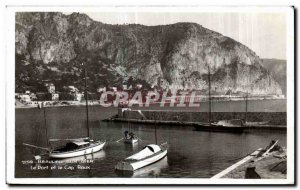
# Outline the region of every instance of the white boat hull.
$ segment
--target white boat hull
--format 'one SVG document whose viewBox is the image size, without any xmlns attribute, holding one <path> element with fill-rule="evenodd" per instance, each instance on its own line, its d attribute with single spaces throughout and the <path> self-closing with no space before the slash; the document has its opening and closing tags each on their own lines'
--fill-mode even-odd
<svg viewBox="0 0 300 190">
<path fill-rule="evenodd" d="M 155 154 L 155 155 L 145 159 L 138 161 L 134 162 L 122 161 L 117 164 L 115 168 L 116 170 L 133 171 L 134 171 L 138 169 L 142 168 L 146 166 L 154 163 L 160 160 L 166 156 L 167 154 L 167 150 L 164 150 L 157 154 Z"/>
<path fill-rule="evenodd" d="M 89 154 L 97 152 L 103 149 L 105 142 L 104 142 L 94 146 L 90 147 L 85 148 L 87 149 L 78 150 L 63 152 L 50 152 L 49 155 L 50 158 L 68 158 L 80 156 Z"/>
</svg>

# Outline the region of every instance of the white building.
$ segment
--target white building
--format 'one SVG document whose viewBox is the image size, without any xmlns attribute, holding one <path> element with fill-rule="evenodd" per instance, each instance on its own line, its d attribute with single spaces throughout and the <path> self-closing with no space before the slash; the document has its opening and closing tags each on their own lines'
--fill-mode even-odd
<svg viewBox="0 0 300 190">
<path fill-rule="evenodd" d="M 80 101 L 84 98 L 84 94 L 82 93 L 75 93 L 74 98 L 75 101 Z"/>
<path fill-rule="evenodd" d="M 106 87 L 100 87 L 97 89 L 97 92 L 100 92 L 98 93 L 102 92 L 106 92 Z"/>
<path fill-rule="evenodd" d="M 138 89 L 140 89 L 144 86 L 141 84 L 137 84 L 136 87 Z"/>
<path fill-rule="evenodd" d="M 114 92 L 117 92 L 117 87 L 111 87 Z"/>
<path fill-rule="evenodd" d="M 21 102 L 31 102 L 31 98 L 29 94 L 20 94 L 19 97 Z"/>
<path fill-rule="evenodd" d="M 52 93 L 52 100 L 54 101 L 58 101 L 59 99 L 59 94 L 57 93 Z"/>
<path fill-rule="evenodd" d="M 68 86 L 68 89 L 71 90 L 69 91 L 74 93 L 79 91 L 78 90 L 75 86 L 74 86 Z"/>
</svg>

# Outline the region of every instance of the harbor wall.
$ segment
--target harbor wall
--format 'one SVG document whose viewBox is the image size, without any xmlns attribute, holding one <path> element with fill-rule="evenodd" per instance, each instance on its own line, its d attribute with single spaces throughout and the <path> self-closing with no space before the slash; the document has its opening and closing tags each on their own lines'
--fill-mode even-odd
<svg viewBox="0 0 300 190">
<path fill-rule="evenodd" d="M 192 122 L 208 122 L 209 114 L 206 112 L 188 112 L 172 111 L 150 110 L 143 110 L 142 113 L 145 117 L 144 119 L 141 114 L 136 110 L 126 110 L 118 109 L 118 118 L 129 119 L 141 119 L 165 121 L 169 121 Z M 270 125 L 286 125 L 286 116 L 287 118 L 286 112 L 247 112 L 247 122 L 259 122 L 268 121 Z M 245 119 L 245 112 L 212 112 L 211 115 L 211 120 L 214 121 L 232 119 Z"/>
</svg>

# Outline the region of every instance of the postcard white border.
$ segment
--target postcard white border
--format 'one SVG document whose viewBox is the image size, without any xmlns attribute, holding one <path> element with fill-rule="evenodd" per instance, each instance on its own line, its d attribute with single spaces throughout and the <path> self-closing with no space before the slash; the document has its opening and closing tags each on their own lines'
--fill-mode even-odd
<svg viewBox="0 0 300 190">
<path fill-rule="evenodd" d="M 36 7 L 26 6 L 22 7 L 18 6 L 7 6 L 5 23 L 6 25 L 6 65 L 5 69 L 6 89 L 6 151 L 6 170 L 7 168 L 6 179 L 7 183 L 12 184 L 231 184 L 294 184 L 294 128 L 294 67 L 294 11 L 292 7 L 228 7 L 230 6 L 220 7 L 213 6 L 207 7 L 198 6 L 190 7 L 175 6 L 171 7 L 161 6 L 163 7 L 153 6 L 144 7 L 138 6 L 134 6 L 128 7 L 124 6 L 108 7 L 100 7 L 96 6 L 92 7 L 67 6 L 42 6 Z M 286 13 L 287 25 L 287 112 L 287 153 L 288 157 L 287 172 L 287 179 L 262 179 L 258 180 L 242 179 L 214 179 L 192 178 L 14 178 L 15 168 L 15 101 L 14 97 L 15 81 L 15 23 L 15 12 L 34 12 L 32 11 L 47 12 L 100 12 L 98 11 L 107 12 L 166 12 L 210 12 L 214 13 L 221 12 L 267 12 Z"/>
</svg>

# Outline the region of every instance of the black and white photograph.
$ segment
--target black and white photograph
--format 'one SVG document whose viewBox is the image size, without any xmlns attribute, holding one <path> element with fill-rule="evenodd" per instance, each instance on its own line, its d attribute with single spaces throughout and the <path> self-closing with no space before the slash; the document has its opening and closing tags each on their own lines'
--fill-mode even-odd
<svg viewBox="0 0 300 190">
<path fill-rule="evenodd" d="M 61 7 L 53 8 L 8 7 L 7 28 L 9 34 L 7 49 L 7 118 L 7 183 L 14 184 L 196 184 L 294 184 L 294 71 L 294 7 L 104 7 Z"/>
</svg>

